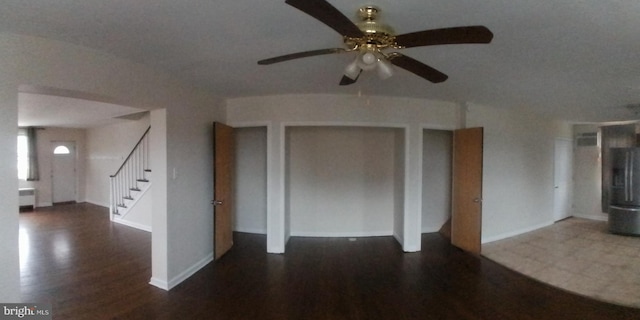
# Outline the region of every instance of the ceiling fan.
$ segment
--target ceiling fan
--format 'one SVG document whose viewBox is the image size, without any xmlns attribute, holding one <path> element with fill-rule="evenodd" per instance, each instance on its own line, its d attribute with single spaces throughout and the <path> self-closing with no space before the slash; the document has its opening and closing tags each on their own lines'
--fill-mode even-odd
<svg viewBox="0 0 640 320">
<path fill-rule="evenodd" d="M 357 55 L 354 61 L 348 64 L 339 85 L 347 85 L 355 83 L 363 70 L 367 71 L 376 69 L 379 77 L 384 80 L 393 74 L 392 64 L 413 73 L 433 83 L 443 82 L 447 79 L 447 75 L 423 63 L 398 52 L 385 52 L 391 49 L 400 49 L 413 47 L 452 44 L 490 43 L 494 34 L 487 28 L 483 26 L 469 26 L 427 30 L 397 35 L 391 27 L 377 20 L 380 9 L 375 6 L 365 6 L 359 9 L 358 15 L 361 21 L 354 23 L 333 6 L 324 0 L 285 0 L 286 3 L 306 13 L 327 25 L 343 36 L 345 48 L 331 48 L 300 52 L 275 57 L 258 61 L 259 65 L 267 65 L 295 59 L 327 54 L 355 52 Z"/>
</svg>

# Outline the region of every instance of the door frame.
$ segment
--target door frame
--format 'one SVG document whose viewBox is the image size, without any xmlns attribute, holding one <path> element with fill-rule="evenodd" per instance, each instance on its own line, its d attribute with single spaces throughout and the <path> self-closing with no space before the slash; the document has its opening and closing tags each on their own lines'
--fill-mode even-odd
<svg viewBox="0 0 640 320">
<path fill-rule="evenodd" d="M 566 138 L 556 138 L 554 141 L 554 161 L 553 194 L 553 220 L 558 221 L 567 218 L 571 216 L 571 211 L 573 184 L 573 140 Z M 560 147 L 567 148 L 568 154 L 568 159 L 564 159 L 568 165 L 567 169 L 569 174 L 569 179 L 567 182 L 569 206 L 568 210 L 561 215 L 562 216 L 557 215 L 558 197 L 557 192 L 560 187 L 557 183 L 559 162 L 558 153 L 558 148 L 560 144 L 564 144 Z"/>
<path fill-rule="evenodd" d="M 54 140 L 50 141 L 50 146 L 51 164 L 50 174 L 51 182 L 51 204 L 60 203 L 64 203 L 68 201 L 58 202 L 55 201 L 55 160 L 56 154 L 55 156 L 54 151 L 57 146 L 64 145 L 68 147 L 72 146 L 71 154 L 73 161 L 73 199 L 69 201 L 71 201 L 76 202 L 78 201 L 78 186 L 79 184 L 77 170 L 78 163 L 77 158 L 77 142 L 73 140 Z"/>
</svg>

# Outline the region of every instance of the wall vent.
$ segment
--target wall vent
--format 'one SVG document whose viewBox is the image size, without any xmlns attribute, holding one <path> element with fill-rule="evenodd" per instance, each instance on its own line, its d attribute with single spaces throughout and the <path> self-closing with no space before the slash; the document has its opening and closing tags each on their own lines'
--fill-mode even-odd
<svg viewBox="0 0 640 320">
<path fill-rule="evenodd" d="M 576 146 L 579 147 L 597 147 L 598 145 L 598 132 L 587 132 L 583 133 L 577 134 L 575 141 L 576 141 Z"/>
</svg>

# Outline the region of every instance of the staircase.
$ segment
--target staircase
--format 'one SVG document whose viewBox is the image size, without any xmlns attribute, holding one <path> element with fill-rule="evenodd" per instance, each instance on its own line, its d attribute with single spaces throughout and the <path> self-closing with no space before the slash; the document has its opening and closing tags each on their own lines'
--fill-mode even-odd
<svg viewBox="0 0 640 320">
<path fill-rule="evenodd" d="M 149 164 L 149 134 L 150 128 L 149 126 L 138 142 L 115 174 L 110 176 L 110 206 L 111 220 L 118 220 L 124 218 L 136 204 L 149 188 L 151 184 L 150 179 L 151 172 Z"/>
</svg>

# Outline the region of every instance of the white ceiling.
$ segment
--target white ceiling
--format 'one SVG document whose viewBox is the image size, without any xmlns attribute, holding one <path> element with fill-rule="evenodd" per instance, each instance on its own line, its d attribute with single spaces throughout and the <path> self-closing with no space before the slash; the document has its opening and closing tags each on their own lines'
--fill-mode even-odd
<svg viewBox="0 0 640 320">
<path fill-rule="evenodd" d="M 121 117 L 142 112 L 145 110 L 113 104 L 82 99 L 49 95 L 26 93 L 20 92 L 18 98 L 19 105 L 18 118 L 18 125 L 22 127 L 30 126 L 41 127 L 87 128 L 101 126 L 123 122 L 128 120 L 117 117 Z"/>
<path fill-rule="evenodd" d="M 358 7 L 372 3 L 382 8 L 382 16 L 399 34 L 427 29 L 469 25 L 485 25 L 494 33 L 493 43 L 486 45 L 453 45 L 404 49 L 403 53 L 421 61 L 449 75 L 449 80 L 440 84 L 433 84 L 403 70 L 398 70 L 395 76 L 385 81 L 378 80 L 374 74 L 364 74 L 356 85 L 338 86 L 344 67 L 352 58 L 347 55 L 328 55 L 296 60 L 267 66 L 256 65 L 258 60 L 288 53 L 341 46 L 341 37 L 333 30 L 281 0 L 249 1 L 169 0 L 106 1 L 102 0 L 3 0 L 0 12 L 0 31 L 40 36 L 86 46 L 163 69 L 205 88 L 222 97 L 233 97 L 293 93 L 334 93 L 401 96 L 478 103 L 507 108 L 531 107 L 542 113 L 574 121 L 630 120 L 639 117 L 623 106 L 640 102 L 640 2 L 616 0 L 587 1 L 581 0 L 483 0 L 408 0 L 398 1 L 384 0 L 362 1 L 328 0 L 349 17 L 353 17 Z"/>
</svg>

